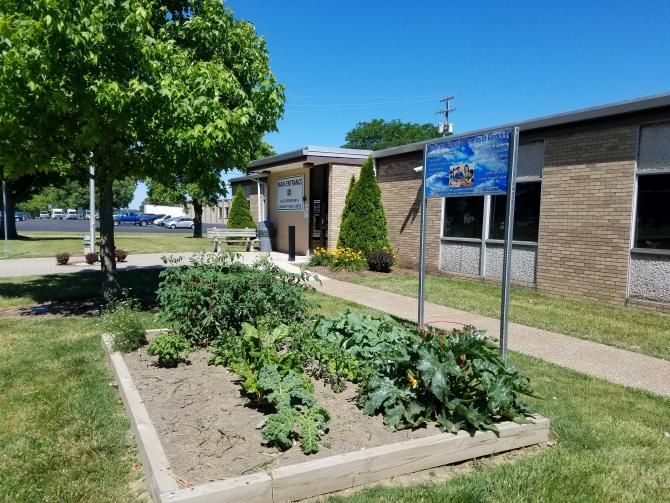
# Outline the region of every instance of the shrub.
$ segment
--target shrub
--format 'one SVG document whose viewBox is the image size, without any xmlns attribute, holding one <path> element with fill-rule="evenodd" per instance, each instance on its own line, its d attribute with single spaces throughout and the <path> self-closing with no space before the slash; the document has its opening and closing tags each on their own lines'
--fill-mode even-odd
<svg viewBox="0 0 670 503">
<path fill-rule="evenodd" d="M 147 343 L 145 327 L 141 319 L 137 303 L 131 299 L 126 299 L 112 303 L 108 306 L 102 316 L 102 324 L 106 331 L 113 335 L 113 346 L 114 350 L 124 352 L 134 351 Z"/>
<path fill-rule="evenodd" d="M 309 266 L 325 266 L 334 271 L 360 271 L 368 266 L 363 253 L 347 248 L 338 248 L 334 251 L 330 252 L 322 248 L 317 248 L 309 261 Z"/>
<path fill-rule="evenodd" d="M 86 263 L 90 265 L 94 264 L 99 261 L 99 256 L 97 252 L 90 252 L 85 254 L 85 259 Z"/>
<path fill-rule="evenodd" d="M 69 261 L 70 257 L 69 253 L 65 252 L 56 255 L 56 258 L 57 264 L 62 265 L 66 265 Z"/>
<path fill-rule="evenodd" d="M 250 204 L 245 196 L 241 186 L 239 186 L 232 201 L 227 224 L 228 228 L 255 228 L 256 226 L 250 211 Z"/>
<path fill-rule="evenodd" d="M 172 333 L 161 333 L 154 338 L 149 344 L 148 351 L 150 355 L 158 357 L 157 363 L 159 367 L 169 368 L 173 368 L 186 359 L 190 352 L 190 346 L 187 340 L 178 334 Z"/>
<path fill-rule="evenodd" d="M 377 250 L 368 253 L 366 257 L 369 270 L 379 272 L 390 272 L 394 264 L 394 257 L 392 251 L 385 249 Z"/>
<path fill-rule="evenodd" d="M 305 283 L 310 277 L 305 273 L 297 274 L 289 273 L 273 264 L 268 258 L 263 257 L 251 266 L 239 263 L 235 254 L 206 254 L 195 256 L 190 267 L 176 265 L 161 272 L 161 281 L 157 294 L 158 303 L 161 307 L 160 318 L 193 344 L 205 345 L 228 331 L 239 332 L 244 322 L 256 325 L 261 318 L 269 318 L 275 326 L 304 320 L 310 306 L 304 295 L 304 289 L 309 288 Z"/>
<path fill-rule="evenodd" d="M 354 184 L 349 200 L 348 205 L 344 210 L 345 218 L 342 219 L 338 241 L 338 247 L 352 249 L 366 254 L 372 251 L 389 247 L 387 232 L 387 221 L 381 201 L 381 193 L 375 177 L 372 160 L 370 157 L 362 167 L 359 180 Z"/>
<path fill-rule="evenodd" d="M 128 254 L 125 250 L 119 249 L 115 249 L 115 253 L 116 261 L 119 262 L 125 262 L 126 258 L 127 258 Z"/>
</svg>

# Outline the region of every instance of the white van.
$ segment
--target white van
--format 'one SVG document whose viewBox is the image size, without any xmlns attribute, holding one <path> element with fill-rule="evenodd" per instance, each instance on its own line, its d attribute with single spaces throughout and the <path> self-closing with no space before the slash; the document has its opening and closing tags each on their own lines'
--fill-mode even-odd
<svg viewBox="0 0 670 503">
<path fill-rule="evenodd" d="M 66 219 L 72 219 L 76 220 L 78 217 L 77 211 L 74 209 L 68 209 L 67 212 Z"/>
<path fill-rule="evenodd" d="M 63 219 L 65 215 L 64 210 L 62 209 L 54 208 L 53 210 L 52 208 L 51 218 L 54 219 Z"/>
<path fill-rule="evenodd" d="M 50 213 L 47 211 L 40 211 L 39 219 L 49 219 L 50 217 Z"/>
</svg>

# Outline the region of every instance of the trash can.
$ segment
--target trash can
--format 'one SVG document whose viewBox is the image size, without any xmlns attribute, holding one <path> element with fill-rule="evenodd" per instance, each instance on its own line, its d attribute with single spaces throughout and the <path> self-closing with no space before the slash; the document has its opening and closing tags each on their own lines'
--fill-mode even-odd
<svg viewBox="0 0 670 503">
<path fill-rule="evenodd" d="M 272 252 L 272 245 L 271 241 L 273 228 L 271 221 L 259 221 L 257 232 L 260 246 L 260 252 Z"/>
</svg>

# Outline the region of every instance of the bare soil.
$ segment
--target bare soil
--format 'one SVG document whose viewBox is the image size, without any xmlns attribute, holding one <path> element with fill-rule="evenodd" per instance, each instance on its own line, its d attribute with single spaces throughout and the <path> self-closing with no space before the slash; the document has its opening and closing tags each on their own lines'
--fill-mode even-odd
<svg viewBox="0 0 670 503">
<path fill-rule="evenodd" d="M 180 364 L 176 369 L 162 369 L 154 366 L 154 358 L 147 355 L 146 347 L 123 356 L 164 447 L 174 474 L 183 485 L 194 485 L 343 453 L 439 433 L 435 425 L 416 430 L 392 431 L 384 426 L 381 416 L 366 417 L 357 407 L 355 397 L 355 386 L 349 385 L 342 393 L 336 394 L 323 381 L 314 381 L 316 399 L 332 413 L 328 433 L 323 439 L 320 451 L 312 456 L 303 454 L 298 444 L 284 452 L 265 445 L 259 429 L 264 417 L 263 412 L 247 406 L 237 377 L 223 367 L 208 365 L 209 352 L 202 349 L 190 354 L 189 364 Z"/>
</svg>

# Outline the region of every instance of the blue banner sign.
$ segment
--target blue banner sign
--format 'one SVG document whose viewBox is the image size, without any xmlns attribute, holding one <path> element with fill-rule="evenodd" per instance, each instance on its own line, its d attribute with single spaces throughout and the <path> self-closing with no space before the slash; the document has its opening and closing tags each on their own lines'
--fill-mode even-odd
<svg viewBox="0 0 670 503">
<path fill-rule="evenodd" d="M 513 139 L 513 133 L 511 129 L 494 131 L 427 144 L 425 154 L 425 194 L 426 198 L 494 194 L 507 194 L 508 174 L 510 166 L 510 146 Z"/>
</svg>

